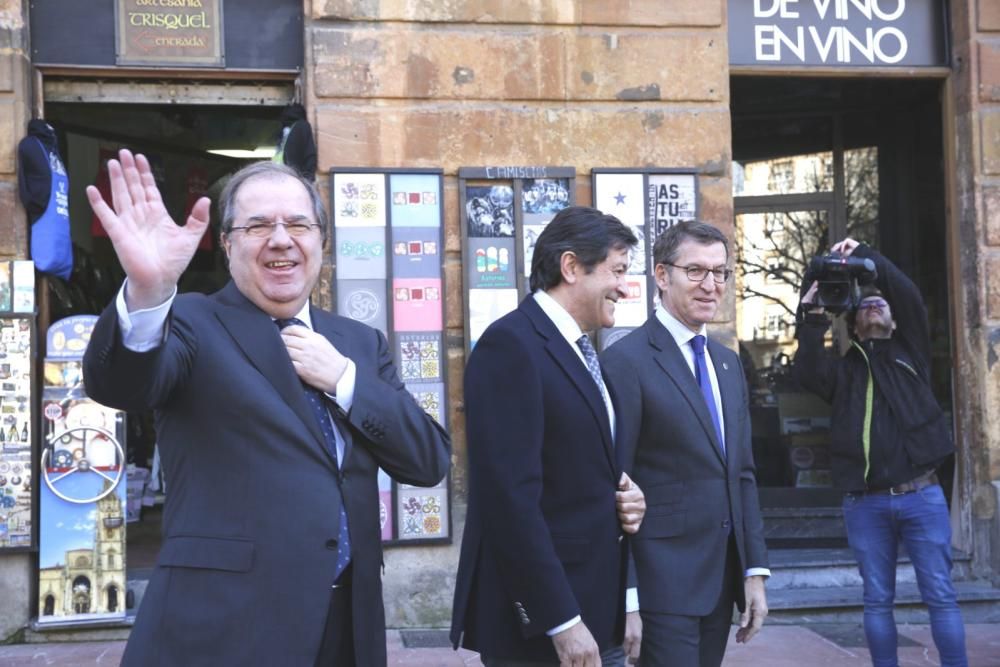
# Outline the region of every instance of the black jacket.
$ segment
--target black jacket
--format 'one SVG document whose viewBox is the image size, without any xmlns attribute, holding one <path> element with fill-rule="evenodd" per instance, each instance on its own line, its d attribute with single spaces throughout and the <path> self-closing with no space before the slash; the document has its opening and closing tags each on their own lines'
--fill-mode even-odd
<svg viewBox="0 0 1000 667">
<path fill-rule="evenodd" d="M 900 445 L 914 470 L 931 469 L 954 450 L 949 421 L 932 393 L 930 382 L 930 341 L 926 307 L 916 285 L 890 261 L 863 243 L 855 249 L 852 256 L 873 259 L 878 271 L 877 285 L 890 305 L 897 326 L 891 338 L 853 343 L 849 351 L 840 358 L 825 352 L 823 340 L 830 323 L 826 315 L 806 315 L 797 328 L 798 347 L 793 364 L 793 376 L 805 387 L 831 404 L 831 463 L 835 484 L 847 491 L 860 491 L 871 485 L 872 475 L 865 481 L 863 441 L 869 362 L 875 390 L 875 408 L 872 415 L 871 460 L 883 455 L 888 448 Z M 892 479 L 890 484 L 899 484 L 907 479 Z"/>
<path fill-rule="evenodd" d="M 281 118 L 282 130 L 279 134 L 278 144 L 283 153 L 283 162 L 297 170 L 302 176 L 310 181 L 314 181 L 317 167 L 317 150 L 311 126 L 307 119 L 304 108 L 298 104 L 292 104 L 283 111 Z M 284 139 L 284 131 L 288 127 L 288 136 Z"/>
<path fill-rule="evenodd" d="M 51 177 L 47 154 L 39 146 L 35 139 L 39 140 L 47 149 L 59 152 L 55 131 L 44 120 L 34 119 L 29 122 L 26 136 L 20 142 L 18 148 L 18 177 L 19 195 L 31 223 L 36 220 L 46 211 L 51 193 Z"/>
</svg>

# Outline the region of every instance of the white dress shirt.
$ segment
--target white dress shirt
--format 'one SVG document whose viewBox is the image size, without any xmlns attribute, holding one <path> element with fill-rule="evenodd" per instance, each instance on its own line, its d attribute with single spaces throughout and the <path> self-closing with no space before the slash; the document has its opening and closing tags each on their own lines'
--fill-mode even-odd
<svg viewBox="0 0 1000 667">
<path fill-rule="evenodd" d="M 694 332 L 664 309 L 662 305 L 658 305 L 655 312 L 658 319 L 671 335 L 677 344 L 691 372 L 695 376 L 695 364 L 694 351 L 690 343 L 696 335 L 703 335 L 707 338 L 707 327 L 703 324 L 699 332 Z M 722 433 L 725 434 L 725 429 L 721 399 L 715 369 L 706 343 L 705 351 L 706 365 L 708 369 L 710 382 Z M 769 577 L 771 573 L 768 568 L 754 567 L 746 570 L 745 576 L 764 576 Z"/>
<path fill-rule="evenodd" d="M 171 305 L 177 294 L 176 286 L 173 293 L 164 303 L 154 307 L 129 312 L 125 299 L 126 280 L 116 298 L 116 306 L 124 347 L 135 352 L 146 352 L 160 345 L 165 340 L 165 325 Z M 326 394 L 329 399 L 335 401 L 345 412 L 349 412 L 353 404 L 356 381 L 356 366 L 352 360 L 348 359 L 346 369 L 337 384 L 336 395 Z M 342 465 L 345 447 L 345 442 L 342 434 L 336 426 L 336 421 L 331 418 L 333 424 L 336 443 L 338 466 Z M 312 330 L 309 302 L 307 301 L 296 316 L 300 320 Z"/>
</svg>

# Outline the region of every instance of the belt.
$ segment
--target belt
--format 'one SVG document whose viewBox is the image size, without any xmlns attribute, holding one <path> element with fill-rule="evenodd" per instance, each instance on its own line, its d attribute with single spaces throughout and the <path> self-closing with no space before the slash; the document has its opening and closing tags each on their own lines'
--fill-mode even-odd
<svg viewBox="0 0 1000 667">
<path fill-rule="evenodd" d="M 887 494 L 895 496 L 908 494 L 939 483 L 938 479 L 935 472 L 931 471 L 920 476 L 912 480 L 884 489 L 867 490 L 863 492 L 865 495 L 882 494 Z"/>
</svg>

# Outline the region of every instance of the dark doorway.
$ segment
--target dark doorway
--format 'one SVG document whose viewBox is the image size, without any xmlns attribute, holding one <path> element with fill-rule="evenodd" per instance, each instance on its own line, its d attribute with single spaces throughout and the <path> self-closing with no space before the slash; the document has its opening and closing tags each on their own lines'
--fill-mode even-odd
<svg viewBox="0 0 1000 667">
<path fill-rule="evenodd" d="M 135 103 L 71 102 L 46 102 L 45 119 L 56 131 L 69 178 L 71 232 L 74 245 L 74 271 L 69 281 L 48 277 L 44 282 L 47 292 L 39 314 L 42 338 L 48 324 L 70 315 L 99 314 L 114 299 L 125 277 L 108 238 L 90 209 L 85 192 L 86 185 L 106 183 L 106 162 L 123 147 L 148 156 L 166 207 L 174 221 L 182 224 L 196 199 L 207 194 L 213 201 L 211 228 L 179 282 L 179 291 L 215 292 L 229 280 L 225 257 L 218 243 L 219 221 L 216 200 L 229 175 L 252 160 L 269 159 L 280 135 L 282 105 L 182 105 L 142 103 L 142 86 L 136 86 Z M 130 472 L 130 480 L 139 480 L 134 506 L 130 506 L 126 557 L 121 562 L 109 554 L 108 567 L 127 562 L 130 579 L 144 578 L 154 565 L 161 539 L 159 525 L 169 482 L 153 474 L 140 475 Z M 151 414 L 128 414 L 125 446 L 128 461 L 148 473 L 154 471 L 156 437 Z M 120 610 L 124 590 L 115 585 L 106 590 L 108 611 Z M 73 598 L 78 612 L 84 607 L 81 597 Z M 88 590 L 85 608 L 92 607 Z"/>
<path fill-rule="evenodd" d="M 737 333 L 752 395 L 753 447 L 770 546 L 842 546 L 846 545 L 839 508 L 841 493 L 833 487 L 829 469 L 830 414 L 828 405 L 796 385 L 790 376 L 790 361 L 795 351 L 795 312 L 805 267 L 811 257 L 826 253 L 832 244 L 848 236 L 872 245 L 913 278 L 924 294 L 930 314 L 933 335 L 934 389 L 945 410 L 951 410 L 951 354 L 946 267 L 941 82 L 934 80 L 805 78 L 744 76 L 731 79 L 733 146 L 733 184 L 737 248 Z M 841 351 L 848 342 L 845 325 L 836 322 L 828 345 Z M 941 476 L 951 480 L 951 470 Z"/>
</svg>

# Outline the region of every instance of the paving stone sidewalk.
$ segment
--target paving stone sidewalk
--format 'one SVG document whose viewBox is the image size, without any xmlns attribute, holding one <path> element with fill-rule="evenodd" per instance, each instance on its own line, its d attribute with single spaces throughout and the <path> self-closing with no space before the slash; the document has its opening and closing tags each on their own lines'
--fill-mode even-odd
<svg viewBox="0 0 1000 667">
<path fill-rule="evenodd" d="M 870 665 L 861 627 L 857 624 L 774 625 L 768 625 L 749 645 L 737 645 L 732 636 L 723 667 L 842 667 Z M 88 667 L 98 665 L 118 665 L 124 648 L 124 641 L 0 645 L 0 667 Z M 440 646 L 445 638 L 443 631 L 389 631 L 387 641 L 390 667 L 441 667 L 482 666 L 475 652 L 456 651 Z M 928 625 L 900 625 L 900 667 L 932 667 L 940 665 Z M 966 629 L 970 667 L 1000 667 L 1000 624 L 967 624 Z"/>
</svg>

